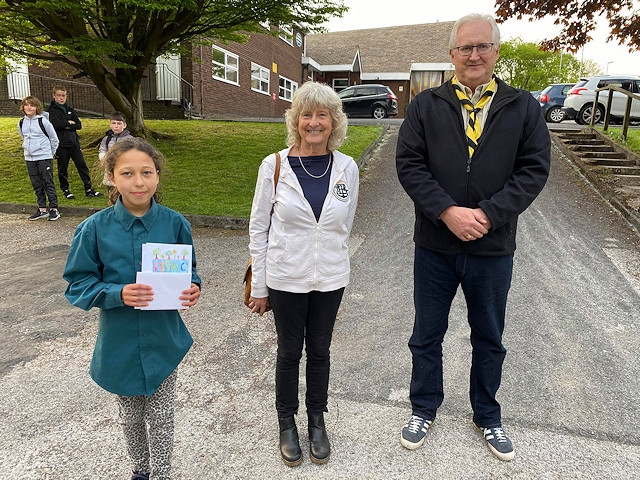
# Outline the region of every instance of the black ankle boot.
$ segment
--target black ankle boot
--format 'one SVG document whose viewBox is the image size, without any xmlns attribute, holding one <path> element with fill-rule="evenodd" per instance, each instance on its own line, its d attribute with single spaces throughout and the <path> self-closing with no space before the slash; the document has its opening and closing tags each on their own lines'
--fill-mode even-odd
<svg viewBox="0 0 640 480">
<path fill-rule="evenodd" d="M 325 427 L 323 413 L 308 413 L 308 426 L 310 446 L 310 456 L 313 463 L 322 464 L 328 462 L 330 455 L 330 446 Z"/>
<path fill-rule="evenodd" d="M 278 418 L 280 431 L 279 438 L 279 444 L 282 460 L 287 466 L 293 467 L 302 463 L 302 454 L 299 442 L 299 438 L 294 417 Z"/>
</svg>

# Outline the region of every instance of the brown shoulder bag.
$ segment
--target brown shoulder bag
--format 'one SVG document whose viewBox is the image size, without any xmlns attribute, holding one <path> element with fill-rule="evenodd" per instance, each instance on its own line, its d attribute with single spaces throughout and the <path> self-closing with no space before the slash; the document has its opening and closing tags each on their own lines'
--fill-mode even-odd
<svg viewBox="0 0 640 480">
<path fill-rule="evenodd" d="M 251 293 L 252 269 L 252 259 L 253 258 L 249 257 L 246 268 L 244 276 L 244 304 L 249 308 L 249 301 Z M 274 192 L 278 183 L 281 163 L 281 159 L 280 154 L 276 151 L 276 164 L 274 174 Z M 270 217 L 273 213 L 273 205 L 272 207 Z M 267 307 L 267 311 L 269 311 L 271 307 Z"/>
</svg>

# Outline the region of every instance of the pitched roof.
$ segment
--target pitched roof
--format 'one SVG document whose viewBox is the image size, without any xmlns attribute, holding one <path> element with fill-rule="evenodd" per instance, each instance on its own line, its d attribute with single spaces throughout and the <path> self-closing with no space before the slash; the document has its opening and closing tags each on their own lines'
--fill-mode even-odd
<svg viewBox="0 0 640 480">
<path fill-rule="evenodd" d="M 306 35 L 306 55 L 322 66 L 352 64 L 358 50 L 363 73 L 410 72 L 412 63 L 450 63 L 449 50 L 449 36 L 455 21 L 445 22 L 334 32 Z"/>
</svg>

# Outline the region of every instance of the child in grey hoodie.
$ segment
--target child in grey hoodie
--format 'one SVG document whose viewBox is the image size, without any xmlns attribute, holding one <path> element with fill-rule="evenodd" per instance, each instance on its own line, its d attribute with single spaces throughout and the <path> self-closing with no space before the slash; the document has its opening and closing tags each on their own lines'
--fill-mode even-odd
<svg viewBox="0 0 640 480">
<path fill-rule="evenodd" d="M 58 138 L 53 126 L 43 114 L 42 105 L 38 98 L 31 96 L 27 96 L 21 101 L 20 110 L 26 115 L 18 122 L 18 131 L 23 140 L 23 147 L 28 173 L 37 198 L 38 210 L 28 220 L 36 220 L 42 218 L 46 218 L 52 222 L 61 217 L 58 210 L 58 201 L 53 176 L 53 157 L 59 144 Z M 47 197 L 49 201 L 49 212 L 46 207 Z"/>
</svg>

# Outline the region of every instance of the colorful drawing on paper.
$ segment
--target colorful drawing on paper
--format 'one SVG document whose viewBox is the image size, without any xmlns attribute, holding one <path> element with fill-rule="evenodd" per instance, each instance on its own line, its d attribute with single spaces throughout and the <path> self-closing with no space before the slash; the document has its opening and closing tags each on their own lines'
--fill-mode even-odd
<svg viewBox="0 0 640 480">
<path fill-rule="evenodd" d="M 151 252 L 155 255 L 152 264 L 153 268 L 152 271 L 162 273 L 189 273 L 190 255 L 189 257 L 190 252 L 186 249 L 184 249 L 180 252 L 175 249 L 163 251 L 158 247 Z"/>
<path fill-rule="evenodd" d="M 158 244 L 148 243 L 142 245 L 142 271 L 161 273 L 191 273 L 192 269 L 192 245 L 170 244 Z"/>
</svg>

